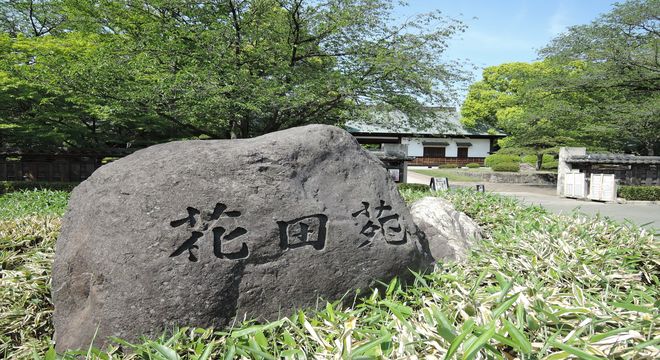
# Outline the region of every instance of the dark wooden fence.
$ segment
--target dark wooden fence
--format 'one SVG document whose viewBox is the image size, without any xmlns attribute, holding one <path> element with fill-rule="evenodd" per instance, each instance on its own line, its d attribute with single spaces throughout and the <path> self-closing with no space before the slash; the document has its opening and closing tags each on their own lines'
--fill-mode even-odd
<svg viewBox="0 0 660 360">
<path fill-rule="evenodd" d="M 96 169 L 102 165 L 103 156 L 71 155 L 0 155 L 0 181 L 40 181 L 63 182 L 76 182 L 84 180 L 92 174 Z"/>
</svg>

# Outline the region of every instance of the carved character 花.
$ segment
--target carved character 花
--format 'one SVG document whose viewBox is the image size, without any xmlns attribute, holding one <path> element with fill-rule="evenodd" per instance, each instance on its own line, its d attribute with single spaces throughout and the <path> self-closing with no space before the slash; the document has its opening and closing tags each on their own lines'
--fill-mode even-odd
<svg viewBox="0 0 660 360">
<path fill-rule="evenodd" d="M 190 237 L 171 254 L 170 257 L 175 257 L 188 250 L 188 259 L 193 262 L 199 261 L 197 257 L 193 251 L 198 249 L 196 242 L 206 234 L 210 227 L 213 235 L 213 252 L 216 257 L 234 260 L 244 259 L 249 256 L 249 250 L 246 243 L 242 243 L 241 247 L 238 251 L 230 252 L 223 251 L 223 243 L 231 242 L 241 236 L 245 235 L 248 231 L 242 227 L 236 227 L 229 231 L 223 226 L 217 226 L 221 219 L 230 218 L 236 218 L 241 216 L 241 211 L 227 211 L 227 206 L 221 203 L 217 203 L 212 213 L 207 213 L 208 217 L 207 222 L 201 214 L 201 211 L 192 207 L 187 207 L 188 216 L 184 218 L 169 222 L 171 227 L 178 227 L 187 223 L 192 232 Z"/>
</svg>

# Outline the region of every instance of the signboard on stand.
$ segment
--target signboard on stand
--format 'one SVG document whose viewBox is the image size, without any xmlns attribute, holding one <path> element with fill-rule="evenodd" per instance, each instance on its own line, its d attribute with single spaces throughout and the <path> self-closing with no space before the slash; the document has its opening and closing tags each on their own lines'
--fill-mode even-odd
<svg viewBox="0 0 660 360">
<path fill-rule="evenodd" d="M 433 177 L 431 180 L 430 185 L 431 191 L 445 191 L 449 189 L 448 178 L 439 178 Z"/>
</svg>

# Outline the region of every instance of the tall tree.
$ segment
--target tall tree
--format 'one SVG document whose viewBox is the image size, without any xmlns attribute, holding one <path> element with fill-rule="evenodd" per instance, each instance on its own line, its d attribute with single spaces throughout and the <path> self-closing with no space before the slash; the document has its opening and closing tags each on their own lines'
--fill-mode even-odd
<svg viewBox="0 0 660 360">
<path fill-rule="evenodd" d="M 465 77 L 457 63 L 441 59 L 449 37 L 464 28 L 460 22 L 432 13 L 397 22 L 391 16 L 392 4 L 385 0 L 224 0 L 220 1 L 166 0 L 64 0 L 63 7 L 66 20 L 52 36 L 66 48 L 66 41 L 88 41 L 89 45 L 73 44 L 67 49 L 82 56 L 61 57 L 58 53 L 41 52 L 38 39 L 9 38 L 11 50 L 30 60 L 28 66 L 17 66 L 14 54 L 3 69 L 10 76 L 64 97 L 117 137 L 116 144 L 141 140 L 162 141 L 166 139 L 196 137 L 209 138 L 248 137 L 293 126 L 314 123 L 336 124 L 350 118 L 366 104 L 385 104 L 411 112 L 421 109 L 424 102 L 444 103 L 451 99 Z"/>
<path fill-rule="evenodd" d="M 565 99 L 547 90 L 538 84 L 549 79 L 574 76 L 576 69 L 562 68 L 548 62 L 536 62 L 534 63 L 509 63 L 486 68 L 483 72 L 483 79 L 470 86 L 468 94 L 461 109 L 462 121 L 466 126 L 486 125 L 503 130 L 510 135 L 499 142 L 504 151 L 515 152 L 533 152 L 537 157 L 537 169 L 541 169 L 543 154 L 557 151 L 559 146 L 573 143 L 578 123 L 572 119 L 570 110 Z"/>
<path fill-rule="evenodd" d="M 595 100 L 592 111 L 597 110 L 600 116 L 600 123 L 605 124 L 615 131 L 616 136 L 610 139 L 615 150 L 639 151 L 653 156 L 660 148 L 660 77 L 660 0 L 630 0 L 623 3 L 616 3 L 612 11 L 601 16 L 590 24 L 570 27 L 568 31 L 554 39 L 540 54 L 545 58 L 563 64 L 569 64 L 578 60 L 584 63 L 585 69 L 579 77 L 567 79 L 560 79 L 549 85 L 557 92 L 585 94 Z"/>
<path fill-rule="evenodd" d="M 29 36 L 40 36 L 58 32 L 60 27 L 66 18 L 63 13 L 62 2 L 59 0 L 0 0 L 0 32 L 5 33 L 13 37 L 20 35 Z"/>
<path fill-rule="evenodd" d="M 540 151 L 554 151 L 556 146 L 572 144 L 586 146 L 592 149 L 619 152 L 623 151 L 653 155 L 660 149 L 660 17 L 660 0 L 632 0 L 622 4 L 616 4 L 613 11 L 600 17 L 590 24 L 571 27 L 540 52 L 544 60 L 529 64 L 521 63 L 504 64 L 484 70 L 483 80 L 472 85 L 462 109 L 463 120 L 468 124 L 483 123 L 503 129 L 512 135 L 503 142 L 504 147 L 515 148 L 531 147 L 540 157 Z"/>
</svg>

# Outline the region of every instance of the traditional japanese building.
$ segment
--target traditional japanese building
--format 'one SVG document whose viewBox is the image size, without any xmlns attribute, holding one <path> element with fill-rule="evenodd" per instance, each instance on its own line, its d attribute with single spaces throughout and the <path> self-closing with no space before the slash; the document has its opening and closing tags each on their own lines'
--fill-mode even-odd
<svg viewBox="0 0 660 360">
<path fill-rule="evenodd" d="M 346 130 L 356 137 L 360 144 L 379 144 L 381 149 L 386 148 L 393 144 L 405 145 L 406 157 L 414 159 L 406 164 L 411 165 L 436 166 L 443 164 L 454 164 L 462 166 L 468 163 L 476 163 L 483 164 L 485 157 L 497 149 L 497 140 L 506 136 L 503 132 L 490 130 L 486 127 L 468 128 L 462 125 L 460 121 L 460 114 L 453 108 L 438 107 L 440 108 L 429 108 L 425 115 L 420 119 L 413 121 L 401 111 L 370 111 L 365 119 L 350 121 L 345 124 Z"/>
</svg>

